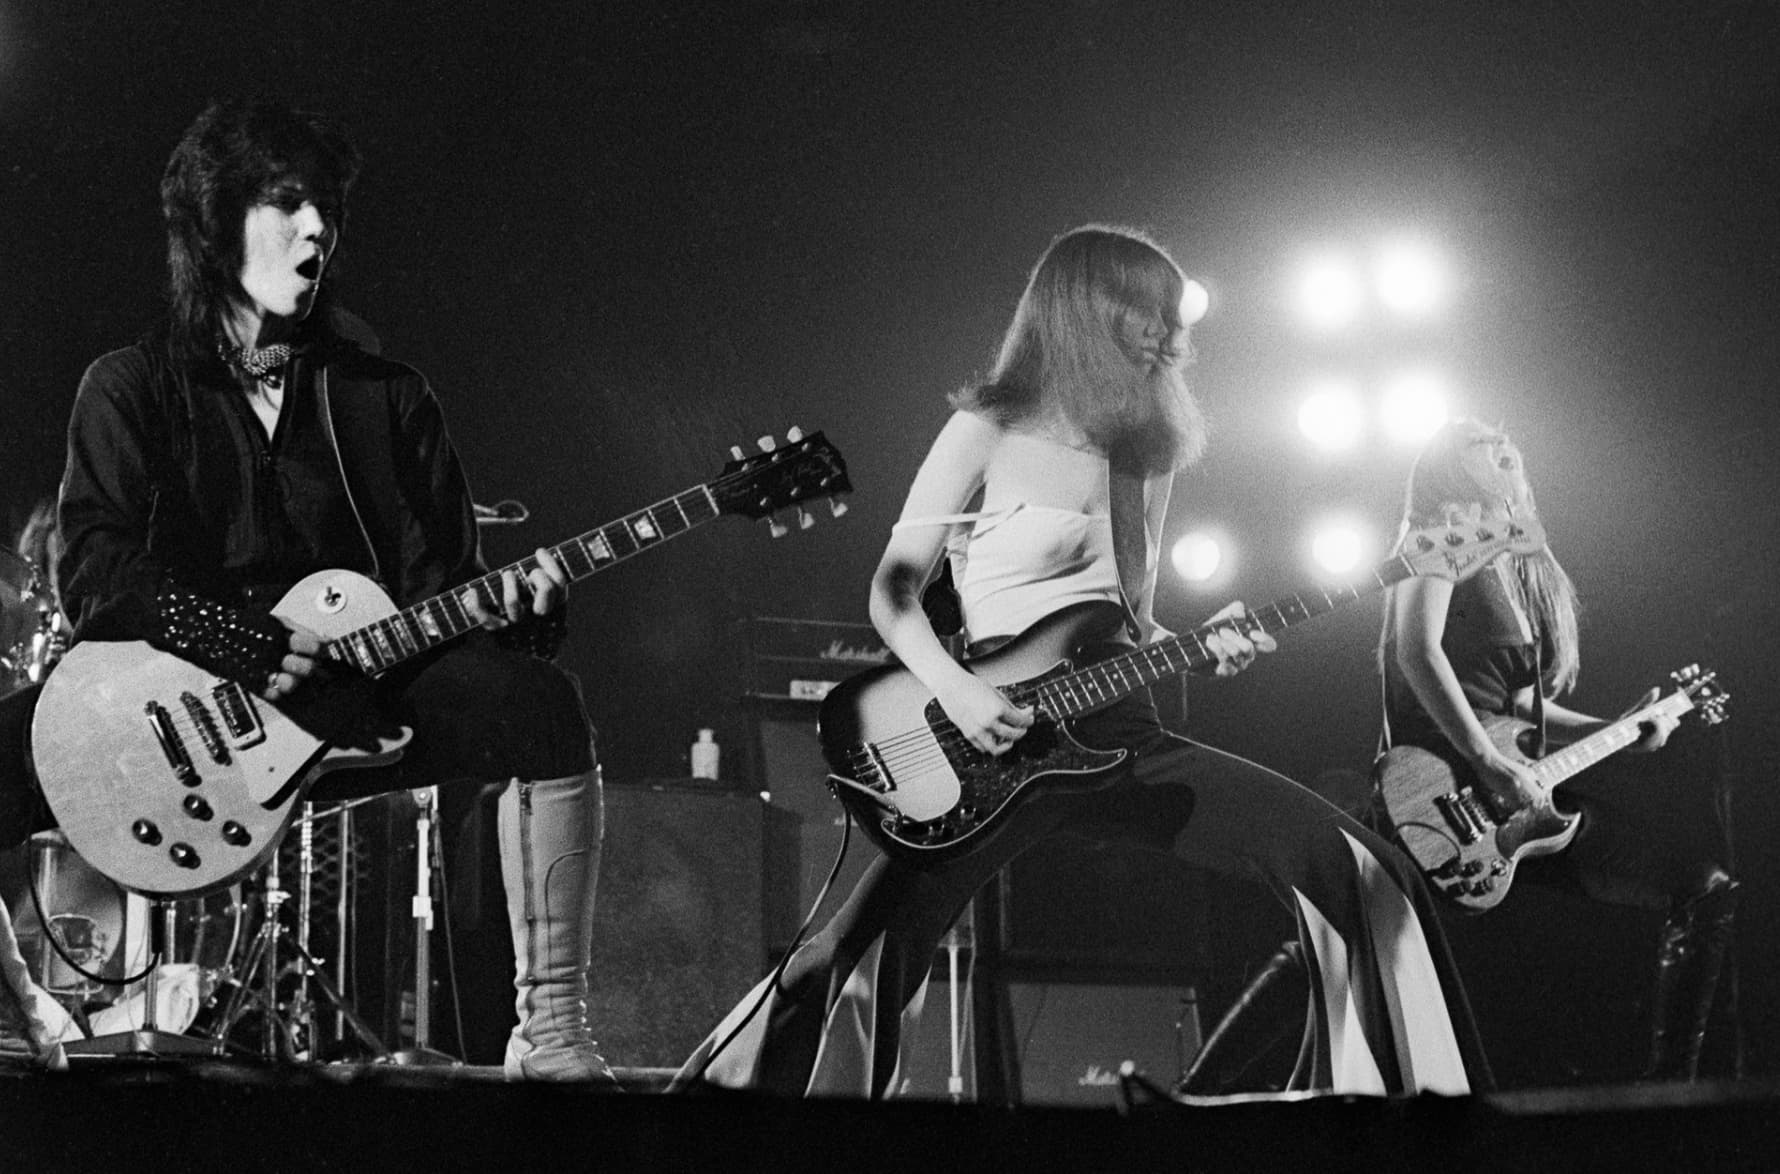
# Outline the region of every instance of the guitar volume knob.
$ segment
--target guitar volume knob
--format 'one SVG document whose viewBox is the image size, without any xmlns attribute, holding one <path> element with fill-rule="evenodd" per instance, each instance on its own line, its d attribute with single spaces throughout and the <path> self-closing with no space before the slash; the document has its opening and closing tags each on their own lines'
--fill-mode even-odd
<svg viewBox="0 0 1780 1174">
<path fill-rule="evenodd" d="M 244 847 L 252 842 L 252 837 L 248 830 L 240 823 L 234 820 L 229 820 L 224 822 L 221 828 L 222 837 L 226 843 L 236 847 Z"/>
<path fill-rule="evenodd" d="M 200 795 L 193 793 L 187 795 L 182 801 L 182 807 L 188 815 L 195 819 L 208 821 L 214 815 L 213 810 L 206 800 Z"/>
<path fill-rule="evenodd" d="M 150 820 L 140 817 L 131 824 L 131 833 L 139 842 L 153 847 L 161 842 L 162 836 L 156 824 Z"/>
<path fill-rule="evenodd" d="M 199 867 L 201 860 L 196 850 L 189 844 L 181 842 L 173 844 L 169 851 L 169 856 L 173 862 L 181 868 L 192 869 Z"/>
</svg>

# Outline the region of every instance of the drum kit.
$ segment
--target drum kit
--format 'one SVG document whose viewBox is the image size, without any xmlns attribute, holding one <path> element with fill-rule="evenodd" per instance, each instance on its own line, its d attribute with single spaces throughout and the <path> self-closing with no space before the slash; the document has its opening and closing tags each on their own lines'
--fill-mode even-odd
<svg viewBox="0 0 1780 1174">
<path fill-rule="evenodd" d="M 347 978 L 347 879 L 342 875 L 332 976 L 311 952 L 310 923 L 329 920 L 317 892 L 317 826 L 340 837 L 334 848 L 342 874 L 351 868 L 351 808 L 361 800 L 318 809 L 307 803 L 289 841 L 255 877 L 216 892 L 155 902 L 123 889 L 88 863 L 54 830 L 37 833 L 19 848 L 0 852 L 0 898 L 8 908 L 31 976 L 95 1036 L 81 1044 L 114 1038 L 138 1041 L 116 1051 L 161 1051 L 167 1043 L 197 1045 L 168 1050 L 213 1055 L 248 1053 L 270 1060 L 317 1059 L 324 1048 L 358 1045 L 371 1054 L 388 1053 L 339 993 Z M 43 682 L 67 647 L 69 628 L 43 569 L 18 555 L 0 549 L 0 698 Z M 332 1030 L 311 996 L 316 990 L 333 1003 Z M 145 1030 L 161 1042 L 156 1049 L 137 1046 Z M 281 866 L 297 882 L 288 889 L 279 881 Z M 294 901 L 295 930 L 282 908 Z"/>
</svg>

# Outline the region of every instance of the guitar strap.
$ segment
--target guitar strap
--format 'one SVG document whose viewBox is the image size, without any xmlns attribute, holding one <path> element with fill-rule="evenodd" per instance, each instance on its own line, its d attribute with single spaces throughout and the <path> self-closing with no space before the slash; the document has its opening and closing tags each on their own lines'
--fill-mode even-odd
<svg viewBox="0 0 1780 1174">
<path fill-rule="evenodd" d="M 1109 460 L 1109 511 L 1115 561 L 1127 631 L 1134 643 L 1142 644 L 1144 635 L 1132 601 L 1140 598 L 1147 568 L 1148 540 L 1144 492 L 1145 478 L 1142 471 L 1121 460 Z"/>
<path fill-rule="evenodd" d="M 1535 675 L 1533 715 L 1534 735 L 1534 758 L 1544 757 L 1546 745 L 1546 721 L 1543 670 L 1544 635 L 1533 602 L 1533 594 L 1525 560 L 1516 558 L 1516 574 L 1521 590 L 1521 602 L 1532 637 Z"/>
<path fill-rule="evenodd" d="M 331 394 L 330 370 L 324 359 L 316 362 L 317 399 L 322 427 L 336 458 L 350 508 L 372 559 L 373 578 L 387 588 L 391 586 L 384 569 L 394 567 L 399 549 L 399 523 L 391 511 L 397 510 L 402 499 L 393 468 L 392 432 L 386 398 L 354 392 L 350 385 L 338 397 Z"/>
</svg>

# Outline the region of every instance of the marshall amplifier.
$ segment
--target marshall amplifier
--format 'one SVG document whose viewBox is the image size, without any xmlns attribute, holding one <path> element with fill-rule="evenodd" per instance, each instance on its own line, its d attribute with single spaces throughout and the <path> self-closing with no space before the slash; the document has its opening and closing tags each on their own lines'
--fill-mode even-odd
<svg viewBox="0 0 1780 1174">
<path fill-rule="evenodd" d="M 736 624 L 735 643 L 743 697 L 753 700 L 819 702 L 835 684 L 860 672 L 891 663 L 891 654 L 870 624 L 754 616 Z"/>
<path fill-rule="evenodd" d="M 755 616 L 737 623 L 734 634 L 742 703 L 752 743 L 749 756 L 752 780 L 771 808 L 788 816 L 789 835 L 776 840 L 763 861 L 766 904 L 765 934 L 769 950 L 783 949 L 809 912 L 841 849 L 844 809 L 826 788 L 826 770 L 816 734 L 821 699 L 840 681 L 893 661 L 887 648 L 869 624 Z M 879 851 L 857 830 L 847 840 L 846 857 L 824 910 L 832 913 Z"/>
</svg>

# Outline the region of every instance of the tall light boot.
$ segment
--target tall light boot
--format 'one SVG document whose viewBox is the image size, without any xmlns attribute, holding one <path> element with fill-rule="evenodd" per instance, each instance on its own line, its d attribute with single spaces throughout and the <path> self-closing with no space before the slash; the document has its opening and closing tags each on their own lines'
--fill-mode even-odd
<svg viewBox="0 0 1780 1174">
<path fill-rule="evenodd" d="M 1696 1081 L 1700 1060 L 1722 966 L 1730 942 L 1739 886 L 1731 881 L 1713 888 L 1702 895 L 1672 910 L 1660 933 L 1651 1023 L 1651 1051 L 1645 1074 L 1646 1079 Z"/>
<path fill-rule="evenodd" d="M 504 1066 L 507 1079 L 580 1080 L 616 1081 L 589 1031 L 587 1003 L 594 904 L 603 822 L 600 774 L 597 766 L 586 774 L 536 782 L 514 780 L 500 797 L 497 811 L 500 857 L 516 963 L 515 986 L 518 1021 L 507 1043 Z"/>
</svg>

